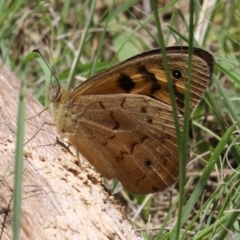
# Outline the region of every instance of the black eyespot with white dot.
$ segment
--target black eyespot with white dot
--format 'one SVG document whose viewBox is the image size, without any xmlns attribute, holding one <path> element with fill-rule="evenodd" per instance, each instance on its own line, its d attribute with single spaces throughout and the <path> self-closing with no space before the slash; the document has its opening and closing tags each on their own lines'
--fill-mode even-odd
<svg viewBox="0 0 240 240">
<path fill-rule="evenodd" d="M 145 162 L 146 167 L 151 167 L 152 165 L 152 161 L 150 159 L 146 159 Z"/>
<path fill-rule="evenodd" d="M 176 79 L 181 79 L 182 77 L 182 72 L 181 71 L 176 69 L 177 70 L 173 70 L 172 73 L 172 77 Z"/>
</svg>

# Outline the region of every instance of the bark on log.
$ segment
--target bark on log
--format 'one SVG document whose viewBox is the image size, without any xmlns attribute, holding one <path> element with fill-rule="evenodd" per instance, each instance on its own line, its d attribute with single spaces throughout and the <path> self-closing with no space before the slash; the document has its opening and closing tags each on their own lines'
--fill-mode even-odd
<svg viewBox="0 0 240 240">
<path fill-rule="evenodd" d="M 100 239 L 142 239 L 128 219 L 121 206 L 117 204 L 113 197 L 109 196 L 101 184 L 99 176 L 85 161 L 81 168 L 76 163 L 77 157 L 72 155 L 59 145 L 55 145 L 56 137 L 54 126 L 44 125 L 34 138 L 25 146 L 24 151 L 23 193 L 21 221 L 21 239 Z M 14 170 L 14 161 L 16 126 L 17 113 L 20 82 L 6 67 L 1 67 L 0 72 L 0 155 L 0 238 L 5 240 L 12 239 L 12 205 Z M 30 139 L 38 130 L 44 122 L 52 122 L 49 112 L 45 111 L 40 115 L 26 121 L 25 132 L 25 140 Z M 34 116 L 43 110 L 42 104 L 38 103 L 27 91 L 26 96 L 26 118 Z"/>
</svg>

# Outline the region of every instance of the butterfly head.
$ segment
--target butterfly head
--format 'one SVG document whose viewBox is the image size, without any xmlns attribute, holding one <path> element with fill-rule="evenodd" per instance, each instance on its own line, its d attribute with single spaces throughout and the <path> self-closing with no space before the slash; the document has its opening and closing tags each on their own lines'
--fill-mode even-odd
<svg viewBox="0 0 240 240">
<path fill-rule="evenodd" d="M 53 83 L 51 83 L 49 93 L 49 100 L 52 102 L 58 102 L 60 99 L 62 94 L 61 87 L 59 86 L 55 87 L 54 88 Z"/>
<path fill-rule="evenodd" d="M 61 87 L 58 81 L 57 80 L 57 85 L 53 84 L 53 82 L 51 82 L 49 90 L 49 92 L 48 96 L 50 101 L 55 108 L 58 108 L 59 106 L 59 104 L 63 104 L 69 101 L 71 93 L 71 92 Z"/>
</svg>

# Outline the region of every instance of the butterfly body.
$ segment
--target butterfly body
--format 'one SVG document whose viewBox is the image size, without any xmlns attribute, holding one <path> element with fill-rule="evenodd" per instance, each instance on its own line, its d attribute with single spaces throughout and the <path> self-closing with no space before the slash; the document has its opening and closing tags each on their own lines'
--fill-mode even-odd
<svg viewBox="0 0 240 240">
<path fill-rule="evenodd" d="M 118 178 L 126 190 L 133 193 L 145 194 L 162 190 L 176 181 L 179 174 L 179 156 L 171 103 L 160 50 L 156 49 L 136 56 L 88 80 L 70 92 L 57 86 L 50 89 L 50 99 L 52 103 L 52 113 L 58 132 L 61 136 L 66 137 L 93 166 L 108 179 Z M 187 48 L 177 47 L 167 48 L 169 66 L 172 73 L 173 88 L 175 94 L 181 132 L 183 127 L 184 94 L 186 90 L 188 71 L 187 58 Z M 190 89 L 191 93 L 190 106 L 192 112 L 202 97 L 206 89 L 212 73 L 213 61 L 211 54 L 196 48 L 193 57 L 193 80 Z"/>
</svg>

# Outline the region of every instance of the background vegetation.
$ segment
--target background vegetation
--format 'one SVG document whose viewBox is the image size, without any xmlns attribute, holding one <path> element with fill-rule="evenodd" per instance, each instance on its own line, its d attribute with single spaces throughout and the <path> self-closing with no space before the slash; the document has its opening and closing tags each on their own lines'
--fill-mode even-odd
<svg viewBox="0 0 240 240">
<path fill-rule="evenodd" d="M 141 232 L 145 239 L 176 239 L 176 230 L 178 239 L 240 239 L 240 230 L 238 214 L 240 208 L 239 181 L 239 168 L 240 154 L 238 138 L 239 124 L 239 96 L 240 73 L 239 69 L 240 51 L 239 43 L 240 29 L 240 3 L 236 0 L 194 1 L 168 0 L 156 2 L 166 46 L 175 45 L 188 45 L 190 33 L 194 32 L 193 45 L 205 48 L 214 54 L 216 63 L 213 80 L 205 97 L 194 114 L 193 119 L 196 135 L 196 141 L 192 149 L 191 161 L 187 165 L 185 192 L 179 195 L 178 184 L 158 194 L 139 197 L 122 191 L 116 195 L 120 203 L 125 206 L 127 214 Z M 47 45 L 42 40 L 47 37 L 53 56 L 53 62 L 57 70 L 62 85 L 71 88 L 81 83 L 84 79 L 108 68 L 134 55 L 159 46 L 157 25 L 158 21 L 151 8 L 151 2 L 134 0 L 126 1 L 72 1 L 25 1 L 0 1 L 0 53 L 4 62 L 19 78 L 43 105 L 48 105 L 48 88 L 50 77 L 50 72 L 46 65 L 31 51 L 38 48 L 48 61 L 52 64 Z M 189 24 L 189 15 L 194 16 L 194 25 Z M 178 201 L 183 198 L 183 207 Z M 179 209 L 184 213 L 179 215 Z"/>
</svg>

